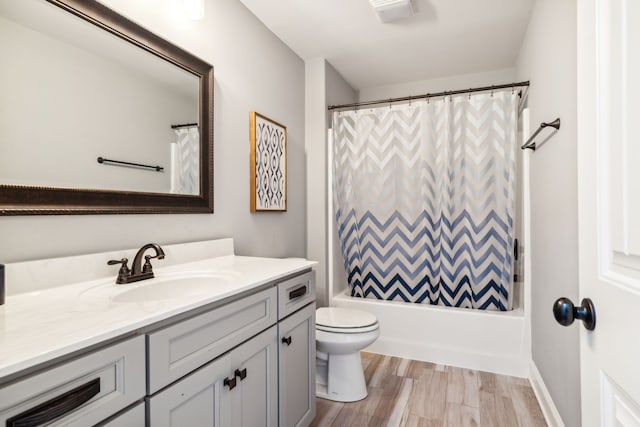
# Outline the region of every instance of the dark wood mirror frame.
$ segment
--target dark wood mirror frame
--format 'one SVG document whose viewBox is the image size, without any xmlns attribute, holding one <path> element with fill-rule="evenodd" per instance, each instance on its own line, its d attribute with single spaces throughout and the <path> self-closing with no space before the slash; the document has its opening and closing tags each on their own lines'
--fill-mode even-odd
<svg viewBox="0 0 640 427">
<path fill-rule="evenodd" d="M 51 3 L 191 73 L 200 79 L 199 121 L 200 139 L 200 196 L 121 191 L 4 185 L 0 184 L 0 215 L 56 215 L 79 214 L 139 214 L 162 213 L 213 213 L 213 66 L 145 29 L 98 2 L 93 0 L 45 0 Z"/>
</svg>

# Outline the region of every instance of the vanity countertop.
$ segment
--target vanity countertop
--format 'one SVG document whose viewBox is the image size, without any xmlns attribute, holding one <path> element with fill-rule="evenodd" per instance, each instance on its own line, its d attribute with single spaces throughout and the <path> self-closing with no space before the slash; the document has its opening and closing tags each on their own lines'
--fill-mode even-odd
<svg viewBox="0 0 640 427">
<path fill-rule="evenodd" d="M 115 277 L 105 277 L 85 282 L 8 296 L 6 304 L 0 307 L 0 384 L 20 372 L 94 345 L 121 337 L 132 335 L 149 326 L 174 316 L 214 303 L 222 303 L 244 292 L 256 289 L 280 279 L 313 268 L 315 262 L 297 258 L 287 259 L 266 258 L 227 255 L 154 269 L 156 278 L 124 285 L 115 285 Z M 172 290 L 163 278 L 179 276 L 183 272 L 204 276 L 208 274 L 218 275 L 222 279 L 209 286 L 205 293 L 191 287 L 183 293 Z M 148 300 L 141 298 L 126 298 L 125 293 L 135 289 L 141 289 L 155 285 L 163 285 L 170 292 L 169 296 Z"/>
</svg>

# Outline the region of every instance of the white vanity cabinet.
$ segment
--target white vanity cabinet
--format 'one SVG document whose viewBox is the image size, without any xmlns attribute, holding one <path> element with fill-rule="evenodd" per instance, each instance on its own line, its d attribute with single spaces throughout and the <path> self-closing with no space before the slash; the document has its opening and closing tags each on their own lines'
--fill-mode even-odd
<svg viewBox="0 0 640 427">
<path fill-rule="evenodd" d="M 82 356 L 42 372 L 14 382 L 0 388 L 0 426 L 44 425 L 85 426 L 95 424 L 142 399 L 145 394 L 145 341 L 143 336 L 138 336 Z"/>
<path fill-rule="evenodd" d="M 313 271 L 283 281 L 274 286 L 194 317 L 148 334 L 149 367 L 148 376 L 149 391 L 148 406 L 149 425 L 155 427 L 202 426 L 247 427 L 308 426 L 315 415 L 315 284 Z"/>
<path fill-rule="evenodd" d="M 313 271 L 282 282 L 278 285 L 278 334 L 279 356 L 278 374 L 279 378 L 279 427 L 301 427 L 308 426 L 315 416 L 315 279 Z"/>
<path fill-rule="evenodd" d="M 311 423 L 315 416 L 315 304 L 310 304 L 279 322 L 278 326 L 279 360 L 278 372 L 279 378 L 279 407 L 280 427 L 292 427 L 307 426 Z"/>
<path fill-rule="evenodd" d="M 33 419 L 45 419 L 46 425 L 119 427 L 150 426 L 246 427 L 309 426 L 315 414 L 315 275 L 310 270 L 276 282 L 267 280 L 206 306 L 197 304 L 188 310 L 174 312 L 172 316 L 158 319 L 103 346 L 98 342 L 90 352 L 79 350 L 56 365 L 38 373 L 27 375 L 0 387 L 0 425 L 37 425 L 43 424 Z"/>
<path fill-rule="evenodd" d="M 277 380 L 277 368 L 276 325 L 267 330 L 191 374 L 147 400 L 150 425 L 155 427 L 208 426 L 240 426 L 249 427 L 266 426 L 275 427 L 277 423 Z"/>
</svg>

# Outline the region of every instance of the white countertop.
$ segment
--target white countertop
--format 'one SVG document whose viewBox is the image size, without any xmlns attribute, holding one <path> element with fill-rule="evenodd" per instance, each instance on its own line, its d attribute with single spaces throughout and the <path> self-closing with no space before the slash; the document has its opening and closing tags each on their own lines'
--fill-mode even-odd
<svg viewBox="0 0 640 427">
<path fill-rule="evenodd" d="M 85 282 L 8 296 L 6 304 L 0 307 L 0 383 L 6 377 L 79 350 L 112 339 L 129 334 L 163 320 L 208 304 L 229 299 L 238 294 L 301 271 L 308 270 L 317 263 L 301 259 L 284 259 L 249 257 L 226 255 L 213 258 L 164 267 L 158 262 L 154 269 L 156 278 L 123 285 L 115 285 L 115 275 Z M 137 302 L 120 302 L 122 294 L 133 289 L 158 285 L 165 278 L 174 276 L 183 271 L 220 274 L 225 279 L 220 283 L 215 283 L 204 292 L 187 292 L 168 298 Z"/>
</svg>

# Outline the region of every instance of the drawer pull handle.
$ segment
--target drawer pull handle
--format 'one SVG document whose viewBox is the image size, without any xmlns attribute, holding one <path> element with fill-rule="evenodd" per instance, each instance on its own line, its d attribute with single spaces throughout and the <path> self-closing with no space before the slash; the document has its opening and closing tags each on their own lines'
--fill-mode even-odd
<svg viewBox="0 0 640 427">
<path fill-rule="evenodd" d="M 281 341 L 289 346 L 291 345 L 292 341 L 292 337 L 290 336 L 288 337 L 283 337 Z"/>
<path fill-rule="evenodd" d="M 235 375 L 233 378 L 229 379 L 230 378 L 225 378 L 222 385 L 230 387 L 229 388 L 229 390 L 231 390 L 236 387 L 236 380 Z"/>
<path fill-rule="evenodd" d="M 304 285 L 300 287 L 293 290 L 289 292 L 289 300 L 292 300 L 300 297 L 305 295 L 307 292 L 307 287 L 308 286 Z"/>
<path fill-rule="evenodd" d="M 65 393 L 13 417 L 6 421 L 6 427 L 23 427 L 43 425 L 76 409 L 88 401 L 100 392 L 100 378 L 97 378 L 85 384 L 75 388 Z"/>
<path fill-rule="evenodd" d="M 241 370 L 240 369 L 236 369 L 234 375 L 235 373 L 235 377 L 239 377 L 241 381 L 245 379 L 247 375 L 247 369 L 245 368 Z"/>
</svg>

